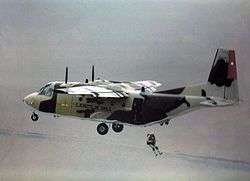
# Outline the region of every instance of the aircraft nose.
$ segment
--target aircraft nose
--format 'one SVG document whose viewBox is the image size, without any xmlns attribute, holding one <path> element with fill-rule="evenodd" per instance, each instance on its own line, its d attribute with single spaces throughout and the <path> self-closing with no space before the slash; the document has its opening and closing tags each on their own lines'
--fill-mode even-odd
<svg viewBox="0 0 250 181">
<path fill-rule="evenodd" d="M 32 98 L 32 94 L 29 95 L 28 94 L 25 98 L 24 96 L 23 103 L 24 101 L 27 105 L 31 105 L 31 107 L 33 103 Z"/>
<path fill-rule="evenodd" d="M 39 107 L 39 100 L 37 96 L 38 94 L 38 92 L 33 92 L 35 93 L 30 94 L 23 98 L 23 102 L 29 106 L 31 106 L 33 108 L 38 109 Z"/>
</svg>

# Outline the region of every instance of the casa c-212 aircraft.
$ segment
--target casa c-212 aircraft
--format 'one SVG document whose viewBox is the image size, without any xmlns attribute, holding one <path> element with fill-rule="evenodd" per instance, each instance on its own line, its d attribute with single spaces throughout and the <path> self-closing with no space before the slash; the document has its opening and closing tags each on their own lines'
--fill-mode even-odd
<svg viewBox="0 0 250 181">
<path fill-rule="evenodd" d="M 57 81 L 48 83 L 37 92 L 32 93 L 24 98 L 24 102 L 34 110 L 31 116 L 32 121 L 37 121 L 39 117 L 36 112 L 39 111 L 53 114 L 56 116 L 73 116 L 85 120 L 90 120 L 99 122 L 97 128 L 97 132 L 101 135 L 107 134 L 111 125 L 114 132 L 118 133 L 122 131 L 125 125 L 130 125 L 149 126 L 157 123 L 161 125 L 165 124 L 168 125 L 170 120 L 178 116 L 201 108 L 212 107 L 228 106 L 238 102 L 239 98 L 237 80 L 237 75 L 235 54 L 235 50 L 217 49 L 216 54 L 210 72 L 207 83 L 191 86 L 180 87 L 173 89 L 157 91 L 157 88 L 162 85 L 155 81 L 148 80 L 144 81 L 137 81 L 125 82 L 103 80 L 99 79 L 95 80 L 94 75 L 94 65 L 92 68 L 92 81 L 85 80 L 85 82 L 68 82 L 68 68 L 66 67 L 65 81 Z"/>
</svg>

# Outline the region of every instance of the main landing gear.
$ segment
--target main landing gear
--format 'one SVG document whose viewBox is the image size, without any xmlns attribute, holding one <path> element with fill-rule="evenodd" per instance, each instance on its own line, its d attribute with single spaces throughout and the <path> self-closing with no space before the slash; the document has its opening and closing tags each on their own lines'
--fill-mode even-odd
<svg viewBox="0 0 250 181">
<path fill-rule="evenodd" d="M 100 135 L 104 135 L 108 133 L 109 127 L 106 123 L 100 123 L 97 127 L 97 131 Z M 114 123 L 112 123 L 112 128 L 114 132 L 118 133 L 122 131 L 124 127 L 122 124 Z"/>
<path fill-rule="evenodd" d="M 118 133 L 122 131 L 124 126 L 122 124 L 114 123 L 113 122 L 112 127 L 113 131 Z"/>
<path fill-rule="evenodd" d="M 108 124 L 102 123 L 100 123 L 97 127 L 97 131 L 100 135 L 104 135 L 107 134 L 107 133 L 109 129 L 110 128 L 106 125 Z"/>
<path fill-rule="evenodd" d="M 32 121 L 35 121 L 33 122 L 38 121 L 39 117 L 34 111 L 31 116 Z"/>
</svg>

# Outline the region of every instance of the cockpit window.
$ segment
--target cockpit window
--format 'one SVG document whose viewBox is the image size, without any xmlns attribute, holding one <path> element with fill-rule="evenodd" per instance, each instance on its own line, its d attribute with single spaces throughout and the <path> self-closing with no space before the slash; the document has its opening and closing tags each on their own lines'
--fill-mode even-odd
<svg viewBox="0 0 250 181">
<path fill-rule="evenodd" d="M 40 89 L 39 94 L 39 95 L 52 96 L 53 92 L 53 86 L 50 84 L 48 84 L 46 85 Z"/>
</svg>

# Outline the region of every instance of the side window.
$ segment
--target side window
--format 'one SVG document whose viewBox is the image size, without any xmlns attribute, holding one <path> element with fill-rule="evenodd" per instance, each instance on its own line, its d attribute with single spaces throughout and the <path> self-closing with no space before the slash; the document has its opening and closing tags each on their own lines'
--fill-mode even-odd
<svg viewBox="0 0 250 181">
<path fill-rule="evenodd" d="M 48 96 L 52 96 L 53 92 L 53 89 L 51 84 L 47 84 L 47 85 L 40 89 L 39 94 L 42 95 Z"/>
<path fill-rule="evenodd" d="M 44 88 L 41 88 L 39 94 L 41 95 L 45 95 L 46 87 L 42 87 Z"/>
<path fill-rule="evenodd" d="M 53 91 L 53 90 L 51 87 L 47 87 L 45 90 L 45 95 L 47 96 L 51 96 Z"/>
</svg>

